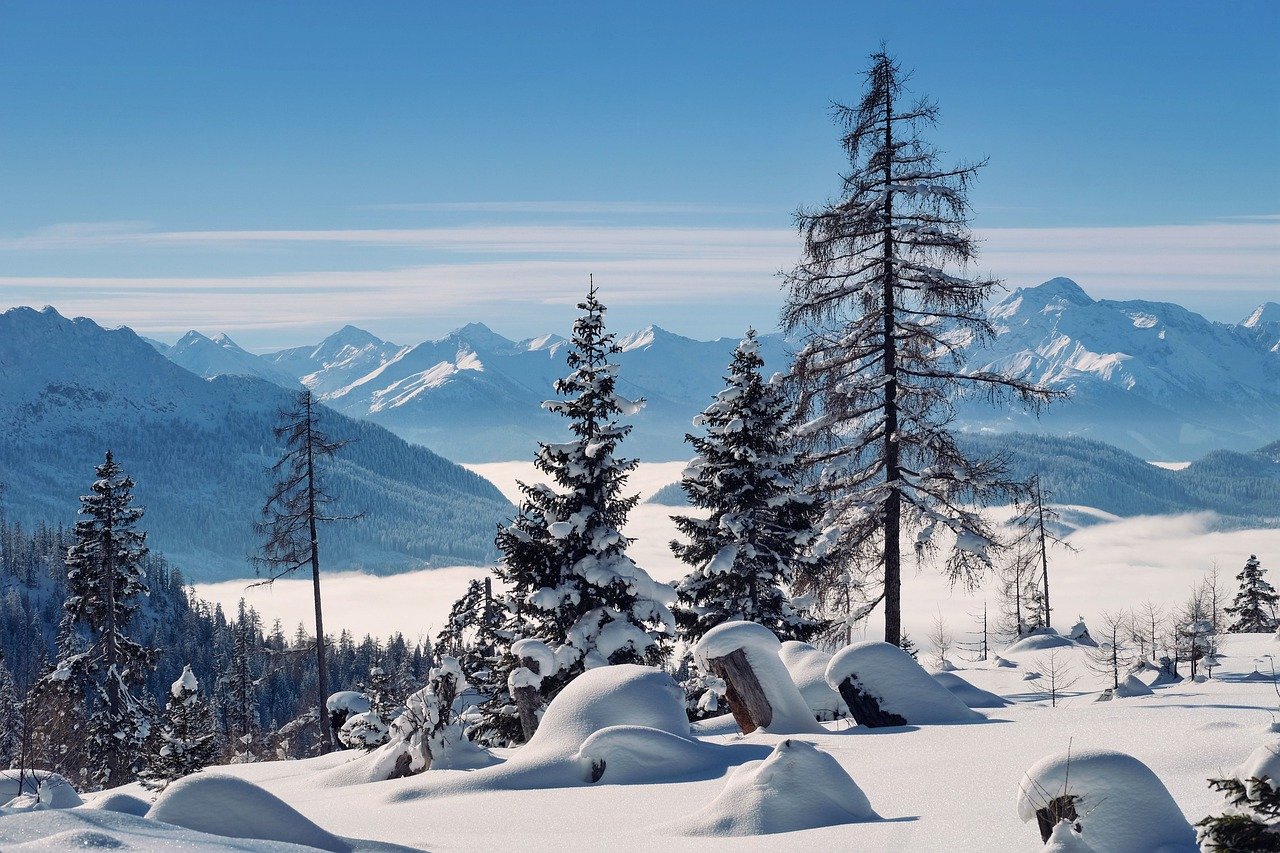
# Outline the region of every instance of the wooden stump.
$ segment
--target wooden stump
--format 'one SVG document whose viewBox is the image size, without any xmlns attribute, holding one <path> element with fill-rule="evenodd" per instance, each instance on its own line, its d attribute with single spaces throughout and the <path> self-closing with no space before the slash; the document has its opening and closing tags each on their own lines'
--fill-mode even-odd
<svg viewBox="0 0 1280 853">
<path fill-rule="evenodd" d="M 772 707 L 744 651 L 738 649 L 723 657 L 708 659 L 708 666 L 713 674 L 725 681 L 727 688 L 725 697 L 735 720 L 744 734 L 748 734 L 759 728 L 765 728 L 771 724 L 773 717 Z"/>
<path fill-rule="evenodd" d="M 909 725 L 904 717 L 882 709 L 878 698 L 864 691 L 856 684 L 852 676 L 843 680 L 839 686 L 839 693 L 850 709 L 851 714 L 857 723 L 869 727 L 888 727 Z"/>
<path fill-rule="evenodd" d="M 1045 806 L 1036 810 L 1036 814 L 1038 825 L 1043 842 L 1047 843 L 1054 829 L 1061 820 L 1065 819 L 1070 821 L 1074 824 L 1078 817 L 1074 804 L 1076 797 L 1071 794 L 1064 794 L 1048 802 Z M 1077 824 L 1076 829 L 1080 829 Z"/>
<path fill-rule="evenodd" d="M 517 687 L 513 692 L 513 696 L 518 712 L 525 743 L 532 738 L 538 727 L 537 709 L 541 703 L 540 689 L 530 686 Z M 521 660 L 522 666 L 537 674 L 541 674 L 539 663 L 532 658 L 526 657 Z"/>
</svg>

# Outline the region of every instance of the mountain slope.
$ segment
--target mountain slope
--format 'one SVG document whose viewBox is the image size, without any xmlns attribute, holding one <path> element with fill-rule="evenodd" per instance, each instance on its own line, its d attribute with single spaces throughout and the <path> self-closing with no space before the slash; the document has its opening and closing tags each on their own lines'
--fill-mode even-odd
<svg viewBox="0 0 1280 853">
<path fill-rule="evenodd" d="M 1036 287 L 1020 288 L 989 310 L 998 334 L 993 341 L 969 350 L 969 367 L 1008 371 L 1073 394 L 1070 401 L 1053 405 L 1038 420 L 1029 414 L 968 403 L 960 408 L 959 421 L 967 430 L 1036 431 L 1083 436 L 1109 442 L 1146 458 L 1189 460 L 1217 447 L 1248 451 L 1280 436 L 1280 353 L 1273 353 L 1253 327 L 1215 323 L 1172 303 L 1094 300 L 1071 280 L 1059 277 Z"/>
<path fill-rule="evenodd" d="M 267 469 L 279 454 L 271 431 L 278 411 L 291 400 L 289 391 L 258 379 L 226 375 L 207 381 L 172 362 L 128 329 L 105 330 L 86 318 L 65 319 L 50 308 L 40 311 L 20 307 L 0 314 L 0 418 L 7 427 L 0 441 L 0 479 L 7 483 L 6 508 L 11 519 L 69 523 L 104 451 L 110 448 L 135 480 L 152 547 L 164 552 L 193 581 L 251 575 L 246 559 L 260 544 L 252 525 L 271 482 Z M 328 526 L 322 536 L 322 554 L 329 569 L 362 567 L 379 574 L 421 565 L 487 561 L 493 557 L 492 531 L 513 509 L 489 482 L 376 426 L 324 410 L 321 423 L 333 437 L 353 439 L 328 476 L 343 511 L 366 513 L 359 521 Z"/>
</svg>

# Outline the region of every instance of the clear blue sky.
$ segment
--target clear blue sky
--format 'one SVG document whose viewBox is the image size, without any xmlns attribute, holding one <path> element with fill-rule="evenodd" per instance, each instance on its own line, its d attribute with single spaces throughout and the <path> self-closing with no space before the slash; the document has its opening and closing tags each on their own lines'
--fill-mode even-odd
<svg viewBox="0 0 1280 853">
<path fill-rule="evenodd" d="M 188 327 L 228 331 L 254 349 L 297 342 L 351 321 L 403 342 L 434 336 L 473 318 L 514 336 L 568 326 L 572 297 L 594 270 L 620 329 L 655 322 L 692 335 L 735 334 L 748 323 L 772 328 L 780 300 L 775 271 L 795 259 L 790 214 L 835 192 L 842 161 L 828 104 L 857 99 L 866 58 L 883 39 L 943 111 L 935 142 L 956 159 L 991 158 L 972 194 L 975 228 L 988 240 L 984 268 L 1016 286 L 1068 274 L 1098 297 L 1168 299 L 1232 322 L 1280 291 L 1280 3 L 749 3 L 613 4 L 25 2 L 0 2 L 0 305 L 43 303 L 168 337 Z"/>
</svg>

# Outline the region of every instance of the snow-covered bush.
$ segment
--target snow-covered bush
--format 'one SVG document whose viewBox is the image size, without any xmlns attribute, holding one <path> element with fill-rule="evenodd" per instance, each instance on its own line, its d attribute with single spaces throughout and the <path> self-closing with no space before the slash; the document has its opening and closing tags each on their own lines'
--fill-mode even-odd
<svg viewBox="0 0 1280 853">
<path fill-rule="evenodd" d="M 1205 851 L 1280 851 L 1280 741 L 1258 747 L 1230 777 L 1209 780 L 1210 787 L 1226 795 L 1227 806 L 1222 814 L 1209 816 L 1198 822 L 1198 838 Z"/>
<path fill-rule="evenodd" d="M 899 647 L 881 641 L 864 641 L 849 645 L 835 654 L 826 670 L 826 682 L 845 699 L 855 719 L 861 724 L 874 726 L 965 722 L 985 719 L 968 707 Z"/>
<path fill-rule="evenodd" d="M 1145 764 L 1128 754 L 1106 750 L 1082 750 L 1048 755 L 1028 769 L 1020 782 L 1016 810 L 1023 822 L 1038 821 L 1043 837 L 1053 831 L 1064 817 L 1089 849 L 1111 853 L 1190 853 L 1197 850 L 1195 833 L 1162 782 Z"/>
<path fill-rule="evenodd" d="M 454 708 L 456 698 L 468 686 L 457 659 L 445 655 L 429 672 L 427 685 L 408 697 L 405 708 L 390 725 L 388 742 L 378 749 L 374 760 L 378 768 L 376 775 L 382 778 L 396 778 L 416 774 L 432 768 L 443 769 L 471 767 L 486 763 L 483 750 L 466 740 L 463 720 Z"/>
</svg>

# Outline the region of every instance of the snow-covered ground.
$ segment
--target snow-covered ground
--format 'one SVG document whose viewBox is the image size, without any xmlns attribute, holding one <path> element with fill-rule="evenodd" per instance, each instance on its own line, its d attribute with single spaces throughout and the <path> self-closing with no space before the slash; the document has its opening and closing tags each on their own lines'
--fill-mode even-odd
<svg viewBox="0 0 1280 853">
<path fill-rule="evenodd" d="M 592 783 L 574 768 L 572 750 L 585 733 L 569 726 L 522 760 L 517 749 L 505 765 L 480 771 L 435 771 L 396 781 L 356 783 L 359 756 L 343 753 L 302 761 L 210 768 L 203 776 L 228 775 L 260 785 L 338 841 L 339 849 L 375 849 L 364 838 L 440 851 L 516 849 L 741 850 L 856 849 L 874 851 L 1031 851 L 1042 849 L 1037 828 L 1018 817 L 1018 790 L 1023 774 L 1041 759 L 1067 751 L 1119 750 L 1150 767 L 1191 823 L 1221 808 L 1221 796 L 1207 789 L 1206 777 L 1228 774 L 1262 744 L 1273 742 L 1278 697 L 1271 683 L 1241 680 L 1258 669 L 1270 672 L 1271 655 L 1280 655 L 1280 644 L 1269 635 L 1230 635 L 1223 640 L 1223 663 L 1211 681 L 1158 687 L 1153 695 L 1095 703 L 1101 680 L 1084 669 L 1082 647 L 1059 650 L 1081 681 L 1056 709 L 1031 691 L 1025 673 L 1042 667 L 1043 650 L 1004 655 L 1016 668 L 962 663 L 957 675 L 1015 701 L 1005 708 L 983 710 L 981 722 L 875 730 L 831 722 L 821 734 L 738 736 L 725 722 L 708 726 L 691 742 L 677 719 L 649 710 L 641 720 L 664 751 L 659 760 L 626 764 L 625 784 Z M 91 812 L 93 797 L 85 809 L 0 817 L 0 849 L 64 849 L 70 843 L 129 844 L 131 849 L 162 849 L 178 839 L 197 849 L 218 843 L 215 836 L 159 828 L 126 816 Z M 225 785 L 207 785 L 222 805 L 211 818 L 194 803 L 180 801 L 156 813 L 200 813 L 203 827 L 234 831 L 271 829 L 261 808 L 247 821 Z M 776 834 L 720 837 L 707 827 L 779 829 L 796 813 L 816 824 L 846 814 L 842 823 Z M 612 714 L 625 713 L 638 699 L 624 684 Z M 864 795 L 877 819 L 870 816 L 853 789 L 843 789 L 841 769 Z M 274 812 L 314 834 L 318 830 L 273 806 Z M 234 849 L 284 849 L 240 841 Z M 579 729 L 590 715 L 575 712 L 567 716 Z M 788 737 L 802 744 L 768 755 Z M 119 791 L 149 797 L 134 785 Z"/>
<path fill-rule="evenodd" d="M 1054 552 L 1050 586 L 1057 627 L 1067 628 L 1082 614 L 1088 622 L 1103 611 L 1137 607 L 1147 598 L 1168 608 L 1181 602 L 1215 561 L 1225 587 L 1232 588 L 1232 579 L 1250 554 L 1259 554 L 1265 567 L 1280 569 L 1280 529 L 1221 530 L 1213 513 L 1121 518 L 1087 508 L 1074 508 L 1062 515 L 1089 521 L 1069 539 L 1079 552 Z M 340 572 L 324 577 L 326 624 L 380 637 L 400 630 L 409 640 L 434 635 L 469 580 L 488 573 L 484 567 L 448 567 L 380 577 Z M 668 542 L 677 534 L 669 516 L 680 509 L 642 502 L 665 485 L 678 481 L 685 462 L 642 463 L 629 482 L 643 500 L 633 511 L 626 532 L 637 540 L 628 553 L 657 580 L 671 580 L 684 575 L 684 567 L 669 553 Z M 940 613 L 956 637 L 975 628 L 986 600 L 995 619 L 995 583 L 973 592 L 950 589 L 939 573 L 927 568 L 917 573 L 908 570 L 904 583 L 904 625 L 917 644 L 924 644 L 935 616 Z M 302 578 L 278 581 L 273 587 L 247 589 L 244 581 L 196 585 L 197 593 L 233 612 L 242 595 L 269 622 L 278 616 L 288 631 L 298 624 L 313 625 L 313 605 L 310 579 Z M 512 501 L 519 499 L 515 481 L 537 482 L 540 476 L 531 462 L 507 462 L 467 466 L 493 482 Z M 859 639 L 883 636 L 875 615 L 858 634 Z"/>
</svg>

